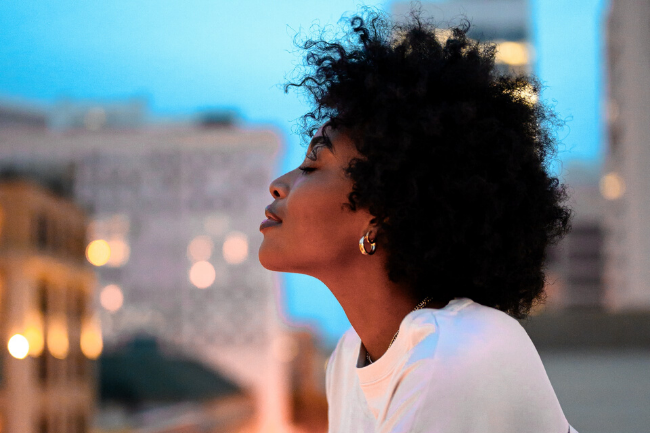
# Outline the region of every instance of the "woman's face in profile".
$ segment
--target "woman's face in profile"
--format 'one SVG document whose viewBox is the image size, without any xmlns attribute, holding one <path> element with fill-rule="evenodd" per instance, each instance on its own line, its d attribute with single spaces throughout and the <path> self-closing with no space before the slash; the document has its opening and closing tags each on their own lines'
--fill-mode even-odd
<svg viewBox="0 0 650 433">
<path fill-rule="evenodd" d="M 352 181 L 345 177 L 344 171 L 352 158 L 359 156 L 352 141 L 343 133 L 328 127 L 325 132 L 332 144 L 332 151 L 323 142 L 323 127 L 314 135 L 306 154 L 316 156 L 316 161 L 306 157 L 299 167 L 275 179 L 270 185 L 270 192 L 275 200 L 267 209 L 282 219 L 280 223 L 267 226 L 263 223 L 260 229 L 264 238 L 259 250 L 259 261 L 266 269 L 282 272 L 301 273 L 317 277 L 324 272 L 330 272 L 352 264 L 355 258 L 361 257 L 358 242 L 368 229 L 372 217 L 366 210 L 358 209 L 355 213 L 343 205 L 348 202 L 348 195 L 352 190 Z"/>
</svg>

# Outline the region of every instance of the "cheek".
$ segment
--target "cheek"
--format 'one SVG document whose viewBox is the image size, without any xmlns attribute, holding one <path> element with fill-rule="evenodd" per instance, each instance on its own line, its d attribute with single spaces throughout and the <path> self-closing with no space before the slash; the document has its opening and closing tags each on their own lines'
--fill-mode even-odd
<svg viewBox="0 0 650 433">
<path fill-rule="evenodd" d="M 359 253 L 357 235 L 365 217 L 363 213 L 353 212 L 342 205 L 349 202 L 347 196 L 351 190 L 351 186 L 346 179 L 329 179 L 323 176 L 316 179 L 312 179 L 296 182 L 286 198 L 282 224 L 276 228 L 271 228 L 266 232 L 259 254 L 260 261 L 268 270 L 299 273 L 314 275 L 313 270 L 346 265 Z"/>
<path fill-rule="evenodd" d="M 342 204 L 347 202 L 347 194 L 346 185 L 337 183 L 338 184 L 318 185 L 308 186 L 304 184 L 294 190 L 287 200 L 287 207 L 289 220 L 287 220 L 288 226 L 297 232 L 311 237 L 320 236 L 332 236 L 350 226 L 348 219 L 352 217 L 350 210 L 342 208 Z"/>
</svg>

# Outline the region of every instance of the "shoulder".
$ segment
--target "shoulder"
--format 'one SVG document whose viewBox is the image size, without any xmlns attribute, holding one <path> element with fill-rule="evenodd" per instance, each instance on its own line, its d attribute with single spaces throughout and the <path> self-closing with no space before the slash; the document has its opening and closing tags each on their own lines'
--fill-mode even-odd
<svg viewBox="0 0 650 433">
<path fill-rule="evenodd" d="M 523 381 L 537 380 L 541 382 L 548 381 L 545 371 L 538 353 L 525 330 L 516 319 L 499 310 L 476 303 L 466 297 L 453 301 L 444 309 L 424 309 L 408 314 L 400 331 L 402 339 L 399 343 L 405 355 L 396 372 L 401 381 L 408 381 L 407 376 L 412 376 L 415 385 L 428 389 L 436 388 L 447 394 L 451 389 L 456 395 L 469 390 L 474 397 L 481 397 L 475 390 L 483 388 L 487 393 L 489 389 L 515 388 Z"/>
<path fill-rule="evenodd" d="M 538 353 L 526 332 L 517 320 L 499 310 L 470 301 L 458 309 L 425 309 L 412 315 L 408 328 L 416 336 L 419 329 L 434 328 L 419 341 L 415 340 L 404 369 L 400 373 L 399 387 L 394 391 L 396 400 L 404 399 L 415 391 L 419 396 L 419 417 L 440 427 L 440 431 L 461 431 L 456 424 L 463 420 L 470 424 L 487 426 L 485 431 L 498 431 L 498 425 L 535 426 L 529 431 L 552 431 L 550 427 L 564 426 L 565 419 Z M 472 431 L 468 423 L 466 431 Z"/>
<path fill-rule="evenodd" d="M 525 330 L 516 319 L 499 310 L 470 301 L 460 309 L 425 310 L 413 316 L 409 328 L 415 331 L 426 326 L 435 326 L 435 331 L 427 334 L 410 352 L 409 357 L 413 360 L 424 360 L 421 369 L 431 373 L 431 379 L 435 378 L 435 383 L 427 387 L 445 393 L 452 391 L 460 399 L 494 400 L 498 397 L 507 400 L 527 399 L 531 402 L 536 399 L 532 389 L 551 401 L 556 398 L 538 352 Z"/>
<path fill-rule="evenodd" d="M 419 334 L 429 339 L 436 339 L 436 357 L 451 357 L 471 363 L 505 356 L 511 359 L 521 357 L 538 357 L 537 351 L 525 330 L 517 320 L 503 312 L 494 308 L 482 305 L 465 298 L 462 302 L 458 302 L 448 308 L 438 310 L 434 309 L 424 309 L 414 313 L 408 324 L 409 333 L 413 343 L 417 344 Z M 481 355 L 480 359 L 475 355 Z"/>
</svg>

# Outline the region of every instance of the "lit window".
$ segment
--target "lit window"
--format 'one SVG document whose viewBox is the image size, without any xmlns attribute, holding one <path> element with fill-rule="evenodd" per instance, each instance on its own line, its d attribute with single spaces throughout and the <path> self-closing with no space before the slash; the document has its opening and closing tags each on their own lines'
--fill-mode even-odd
<svg viewBox="0 0 650 433">
<path fill-rule="evenodd" d="M 103 350 L 103 343 L 100 324 L 98 320 L 93 318 L 85 320 L 82 325 L 80 344 L 82 353 L 89 359 L 97 359 Z"/>
<path fill-rule="evenodd" d="M 608 200 L 615 200 L 621 197 L 625 192 L 626 187 L 623 178 L 615 172 L 610 172 L 602 177 L 599 184 L 601 193 L 604 198 Z"/>
<path fill-rule="evenodd" d="M 54 317 L 49 317 L 47 329 L 48 328 L 46 340 L 48 350 L 52 356 L 58 359 L 64 359 L 68 356 L 69 344 L 67 325 L 65 316 L 61 315 Z"/>
<path fill-rule="evenodd" d="M 513 66 L 521 66 L 529 63 L 529 49 L 525 43 L 509 41 L 497 41 L 497 51 L 495 60 L 497 63 L 501 63 Z"/>
</svg>

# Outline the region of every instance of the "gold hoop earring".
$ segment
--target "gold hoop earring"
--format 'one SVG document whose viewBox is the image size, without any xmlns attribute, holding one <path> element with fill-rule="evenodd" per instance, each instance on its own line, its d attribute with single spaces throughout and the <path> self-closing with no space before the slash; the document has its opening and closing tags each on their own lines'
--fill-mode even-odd
<svg viewBox="0 0 650 433">
<path fill-rule="evenodd" d="M 364 236 L 362 236 L 359 242 L 359 246 L 360 250 L 363 255 L 371 255 L 375 253 L 376 249 L 376 244 L 374 241 L 370 241 L 369 238 L 369 233 L 371 232 L 367 232 Z M 367 251 L 364 244 L 364 240 L 368 242 L 370 245 L 370 251 Z"/>
</svg>

